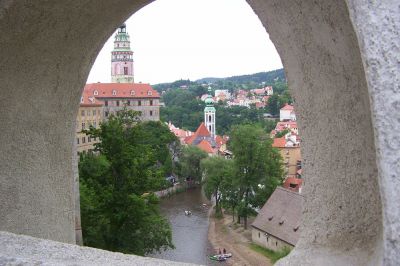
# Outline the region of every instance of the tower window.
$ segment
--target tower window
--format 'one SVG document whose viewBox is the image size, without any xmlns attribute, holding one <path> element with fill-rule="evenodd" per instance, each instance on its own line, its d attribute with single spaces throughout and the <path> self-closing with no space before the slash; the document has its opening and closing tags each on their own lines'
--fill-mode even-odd
<svg viewBox="0 0 400 266">
<path fill-rule="evenodd" d="M 105 106 L 108 106 L 108 101 L 105 101 Z"/>
<path fill-rule="evenodd" d="M 128 67 L 124 67 L 124 75 L 128 75 Z M 124 57 L 125 59 L 125 56 Z"/>
<path fill-rule="evenodd" d="M 153 104 L 153 100 L 150 100 L 150 106 L 154 105 Z"/>
<path fill-rule="evenodd" d="M 211 115 L 209 115 L 209 122 L 211 122 Z"/>
<path fill-rule="evenodd" d="M 209 131 L 211 132 L 211 124 L 209 127 Z"/>
</svg>

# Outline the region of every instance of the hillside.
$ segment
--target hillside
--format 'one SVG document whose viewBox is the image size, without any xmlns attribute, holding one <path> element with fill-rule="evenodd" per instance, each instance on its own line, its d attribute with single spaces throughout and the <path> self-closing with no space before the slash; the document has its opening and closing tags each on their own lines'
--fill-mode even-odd
<svg viewBox="0 0 400 266">
<path fill-rule="evenodd" d="M 213 77 L 203 78 L 195 81 L 200 84 L 205 83 L 214 83 L 220 81 L 229 81 L 235 83 L 249 83 L 253 82 L 256 83 L 260 83 L 265 82 L 266 84 L 270 84 L 275 82 L 276 81 L 286 81 L 286 79 L 284 69 L 279 69 L 267 72 L 262 72 L 253 74 L 236 76 L 229 77 L 223 78 L 217 78 Z"/>
<path fill-rule="evenodd" d="M 152 85 L 157 91 L 161 92 L 170 88 L 178 88 L 182 86 L 188 87 L 193 86 L 197 86 L 205 83 L 209 84 L 213 84 L 214 89 L 224 88 L 228 87 L 233 88 L 252 89 L 260 86 L 260 84 L 271 85 L 278 83 L 286 83 L 286 79 L 284 69 L 278 69 L 276 70 L 246 75 L 235 76 L 223 78 L 217 78 L 213 77 L 203 78 L 195 81 L 185 80 L 180 80 L 169 83 L 165 83 Z"/>
</svg>

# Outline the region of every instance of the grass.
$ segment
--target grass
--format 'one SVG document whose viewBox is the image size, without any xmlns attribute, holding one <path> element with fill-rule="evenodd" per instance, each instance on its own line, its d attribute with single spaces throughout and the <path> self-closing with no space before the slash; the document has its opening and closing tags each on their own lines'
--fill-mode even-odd
<svg viewBox="0 0 400 266">
<path fill-rule="evenodd" d="M 290 248 L 285 247 L 279 251 L 274 251 L 260 246 L 253 243 L 251 243 L 250 246 L 251 249 L 265 256 L 270 259 L 272 263 L 276 263 L 275 262 L 289 254 L 291 250 Z"/>
</svg>

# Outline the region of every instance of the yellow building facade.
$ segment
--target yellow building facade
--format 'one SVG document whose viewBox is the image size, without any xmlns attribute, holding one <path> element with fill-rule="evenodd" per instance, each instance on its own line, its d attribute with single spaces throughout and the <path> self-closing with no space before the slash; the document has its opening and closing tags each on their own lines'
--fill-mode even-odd
<svg viewBox="0 0 400 266">
<path fill-rule="evenodd" d="M 89 129 L 90 126 L 97 128 L 103 120 L 103 106 L 101 102 L 97 101 L 93 98 L 94 97 L 85 99 L 83 95 L 81 102 L 79 110 L 76 121 L 76 136 L 75 140 L 78 154 L 90 152 L 94 150 L 94 144 L 99 142 L 99 139 L 94 139 L 82 132 L 82 130 Z"/>
</svg>

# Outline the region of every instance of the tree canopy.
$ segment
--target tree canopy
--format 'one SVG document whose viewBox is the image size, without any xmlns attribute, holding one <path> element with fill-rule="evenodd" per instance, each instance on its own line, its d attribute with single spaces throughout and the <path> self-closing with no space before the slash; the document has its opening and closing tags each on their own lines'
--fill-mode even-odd
<svg viewBox="0 0 400 266">
<path fill-rule="evenodd" d="M 168 220 L 161 216 L 158 209 L 158 198 L 151 193 L 166 186 L 165 174 L 169 171 L 163 167 L 168 156 L 168 144 L 176 141 L 175 137 L 165 126 L 158 122 L 139 122 L 137 112 L 124 110 L 115 115 L 110 116 L 108 121 L 101 124 L 99 129 L 91 127 L 86 133 L 93 138 L 99 138 L 100 142 L 96 144 L 97 154 L 82 155 L 79 164 L 82 226 L 84 245 L 110 250 L 141 255 L 157 250 L 173 248 L 172 239 L 172 234 Z"/>
</svg>

